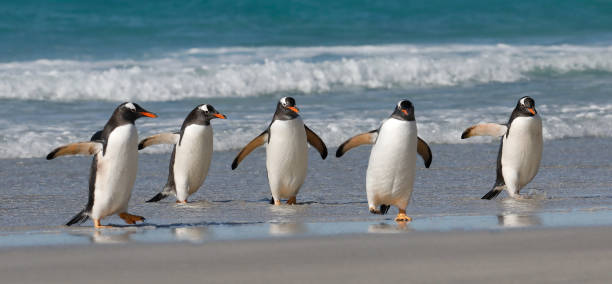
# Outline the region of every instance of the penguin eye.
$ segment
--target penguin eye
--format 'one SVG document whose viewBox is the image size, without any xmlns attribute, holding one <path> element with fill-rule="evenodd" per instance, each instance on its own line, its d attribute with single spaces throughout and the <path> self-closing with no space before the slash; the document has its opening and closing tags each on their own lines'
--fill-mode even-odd
<svg viewBox="0 0 612 284">
<path fill-rule="evenodd" d="M 207 105 L 203 105 L 198 108 L 202 111 L 202 112 L 206 114 L 209 113 L 209 109 Z"/>
</svg>

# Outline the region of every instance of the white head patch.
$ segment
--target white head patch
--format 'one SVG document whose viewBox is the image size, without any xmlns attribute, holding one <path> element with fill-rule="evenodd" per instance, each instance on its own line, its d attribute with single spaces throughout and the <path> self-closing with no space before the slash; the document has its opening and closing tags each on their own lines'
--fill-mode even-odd
<svg viewBox="0 0 612 284">
<path fill-rule="evenodd" d="M 199 107 L 199 109 L 205 112 L 208 112 L 209 110 L 207 106 L 208 105 L 203 105 Z"/>
<path fill-rule="evenodd" d="M 397 104 L 397 108 L 402 109 L 401 103 L 404 101 L 399 101 Z"/>
<path fill-rule="evenodd" d="M 132 110 L 133 111 L 137 110 L 136 109 L 136 108 L 133 103 L 129 102 L 125 104 L 124 107 L 125 107 Z"/>
<path fill-rule="evenodd" d="M 525 105 L 525 102 L 526 98 L 522 98 L 521 100 L 520 98 L 520 103 L 521 105 Z"/>
<path fill-rule="evenodd" d="M 283 106 L 287 106 L 288 105 L 287 98 L 288 97 L 284 97 L 280 99 L 280 102 Z"/>
</svg>

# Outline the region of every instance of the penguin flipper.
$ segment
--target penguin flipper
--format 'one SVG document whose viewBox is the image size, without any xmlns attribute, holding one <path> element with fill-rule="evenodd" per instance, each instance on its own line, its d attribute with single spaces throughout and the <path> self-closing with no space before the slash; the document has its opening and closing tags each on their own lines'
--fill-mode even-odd
<svg viewBox="0 0 612 284">
<path fill-rule="evenodd" d="M 466 129 L 462 134 L 461 139 L 469 138 L 475 136 L 488 136 L 499 137 L 503 135 L 507 132 L 508 128 L 506 125 L 499 124 L 493 123 L 484 123 L 480 124 L 474 125 Z"/>
<path fill-rule="evenodd" d="M 267 128 L 266 130 L 247 144 L 239 153 L 234 160 L 232 164 L 232 170 L 234 170 L 243 159 L 248 155 L 255 149 L 265 144 L 268 139 L 269 133 Z"/>
<path fill-rule="evenodd" d="M 418 139 L 417 146 L 417 153 L 423 158 L 425 165 L 426 168 L 429 168 L 431 164 L 432 160 L 432 153 L 430 148 L 426 142 L 419 137 L 416 138 Z"/>
<path fill-rule="evenodd" d="M 152 145 L 163 144 L 176 144 L 178 143 L 180 138 L 180 134 L 178 133 L 161 133 L 159 134 L 153 135 L 146 138 L 140 141 L 138 148 L 140 150 Z"/>
<path fill-rule="evenodd" d="M 325 144 L 317 134 L 310 129 L 305 125 L 304 126 L 306 131 L 307 139 L 308 143 L 317 149 L 323 159 L 325 159 L 326 158 L 328 153 L 327 148 Z"/>
<path fill-rule="evenodd" d="M 73 143 L 62 146 L 55 149 L 47 155 L 46 159 L 50 160 L 60 156 L 69 155 L 93 155 L 99 152 L 103 148 L 103 144 L 99 142 L 91 141 L 86 142 L 81 142 Z"/>
<path fill-rule="evenodd" d="M 375 144 L 378 134 L 378 129 L 365 133 L 359 134 L 349 139 L 340 145 L 336 153 L 336 157 L 341 157 L 345 153 L 351 149 L 361 145 L 368 144 Z"/>
</svg>

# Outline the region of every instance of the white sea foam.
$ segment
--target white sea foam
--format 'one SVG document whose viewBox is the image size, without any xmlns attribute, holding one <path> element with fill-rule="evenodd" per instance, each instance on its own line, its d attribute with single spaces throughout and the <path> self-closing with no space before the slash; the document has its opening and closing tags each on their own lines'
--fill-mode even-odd
<svg viewBox="0 0 612 284">
<path fill-rule="evenodd" d="M 27 121 L 10 123 L 4 119 L 0 119 L 0 128 L 4 130 L 0 134 L 0 158 L 20 158 L 43 157 L 54 148 L 60 145 L 72 142 L 88 140 L 96 129 L 92 129 L 92 124 L 101 128 L 100 121 L 91 121 L 77 125 L 72 121 L 39 122 Z M 612 104 L 601 105 L 584 104 L 568 107 L 561 105 L 538 105 L 538 111 L 542 114 L 545 140 L 578 137 L 612 137 Z M 417 113 L 419 136 L 431 143 L 445 143 L 449 144 L 495 142 L 499 139 L 477 137 L 461 141 L 460 136 L 463 130 L 473 124 L 484 122 L 506 123 L 512 107 L 487 107 L 471 113 L 465 109 L 440 109 Z M 330 109 L 324 109 L 316 113 L 306 111 L 303 116 L 308 126 L 320 135 L 329 148 L 334 148 L 350 137 L 357 134 L 377 128 L 382 120 L 388 116 L 390 111 L 378 110 L 364 115 L 363 109 L 347 112 L 341 117 L 326 116 Z M 214 151 L 238 150 L 264 130 L 269 123 L 270 113 L 263 113 L 224 120 L 213 120 L 214 134 Z M 182 121 L 182 118 L 160 118 L 153 120 L 138 121 L 138 127 L 141 138 L 157 133 L 178 130 Z M 144 153 L 167 153 L 171 151 L 171 146 L 153 146 L 144 150 Z"/>
<path fill-rule="evenodd" d="M 294 47 L 224 48 L 192 49 L 167 55 L 156 59 L 86 61 L 52 60 L 0 63 L 0 98 L 28 100 L 54 100 L 58 101 L 89 100 L 123 101 L 127 99 L 138 101 L 170 101 L 188 98 L 241 97 L 256 96 L 279 92 L 318 93 L 358 88 L 375 89 L 406 89 L 424 87 L 469 85 L 498 82 L 516 82 L 547 74 L 591 71 L 612 72 L 612 46 L 513 46 L 501 45 L 441 45 L 437 46 L 405 45 L 314 47 Z"/>
</svg>

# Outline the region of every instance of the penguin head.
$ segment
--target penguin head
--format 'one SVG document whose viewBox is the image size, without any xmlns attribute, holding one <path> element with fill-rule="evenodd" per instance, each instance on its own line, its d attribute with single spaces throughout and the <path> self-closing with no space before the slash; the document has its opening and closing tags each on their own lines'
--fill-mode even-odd
<svg viewBox="0 0 612 284">
<path fill-rule="evenodd" d="M 531 97 L 527 96 L 520 98 L 515 109 L 515 111 L 519 112 L 521 115 L 526 116 L 534 116 L 538 113 L 537 112 L 535 108 L 535 102 Z"/>
<path fill-rule="evenodd" d="M 296 106 L 296 103 L 294 98 L 290 97 L 284 97 L 279 100 L 279 101 L 276 108 L 275 117 L 276 119 L 285 120 L 290 120 L 295 118 L 299 116 L 299 110 Z"/>
<path fill-rule="evenodd" d="M 397 104 L 394 111 L 391 116 L 391 117 L 395 118 L 399 120 L 411 121 L 415 121 L 414 111 L 414 107 L 412 103 L 408 100 L 402 100 L 397 103 Z"/>
<path fill-rule="evenodd" d="M 155 118 L 158 116 L 153 113 L 146 110 L 137 104 L 130 102 L 125 102 L 118 106 L 115 111 L 113 115 L 114 116 L 129 122 L 133 122 L 137 119 L 141 117 L 146 117 Z"/>
<path fill-rule="evenodd" d="M 226 116 L 218 112 L 212 105 L 208 104 L 203 104 L 198 106 L 193 111 L 197 113 L 197 115 L 202 119 L 207 122 L 208 122 L 212 119 L 217 118 L 224 119 L 228 118 Z"/>
</svg>

